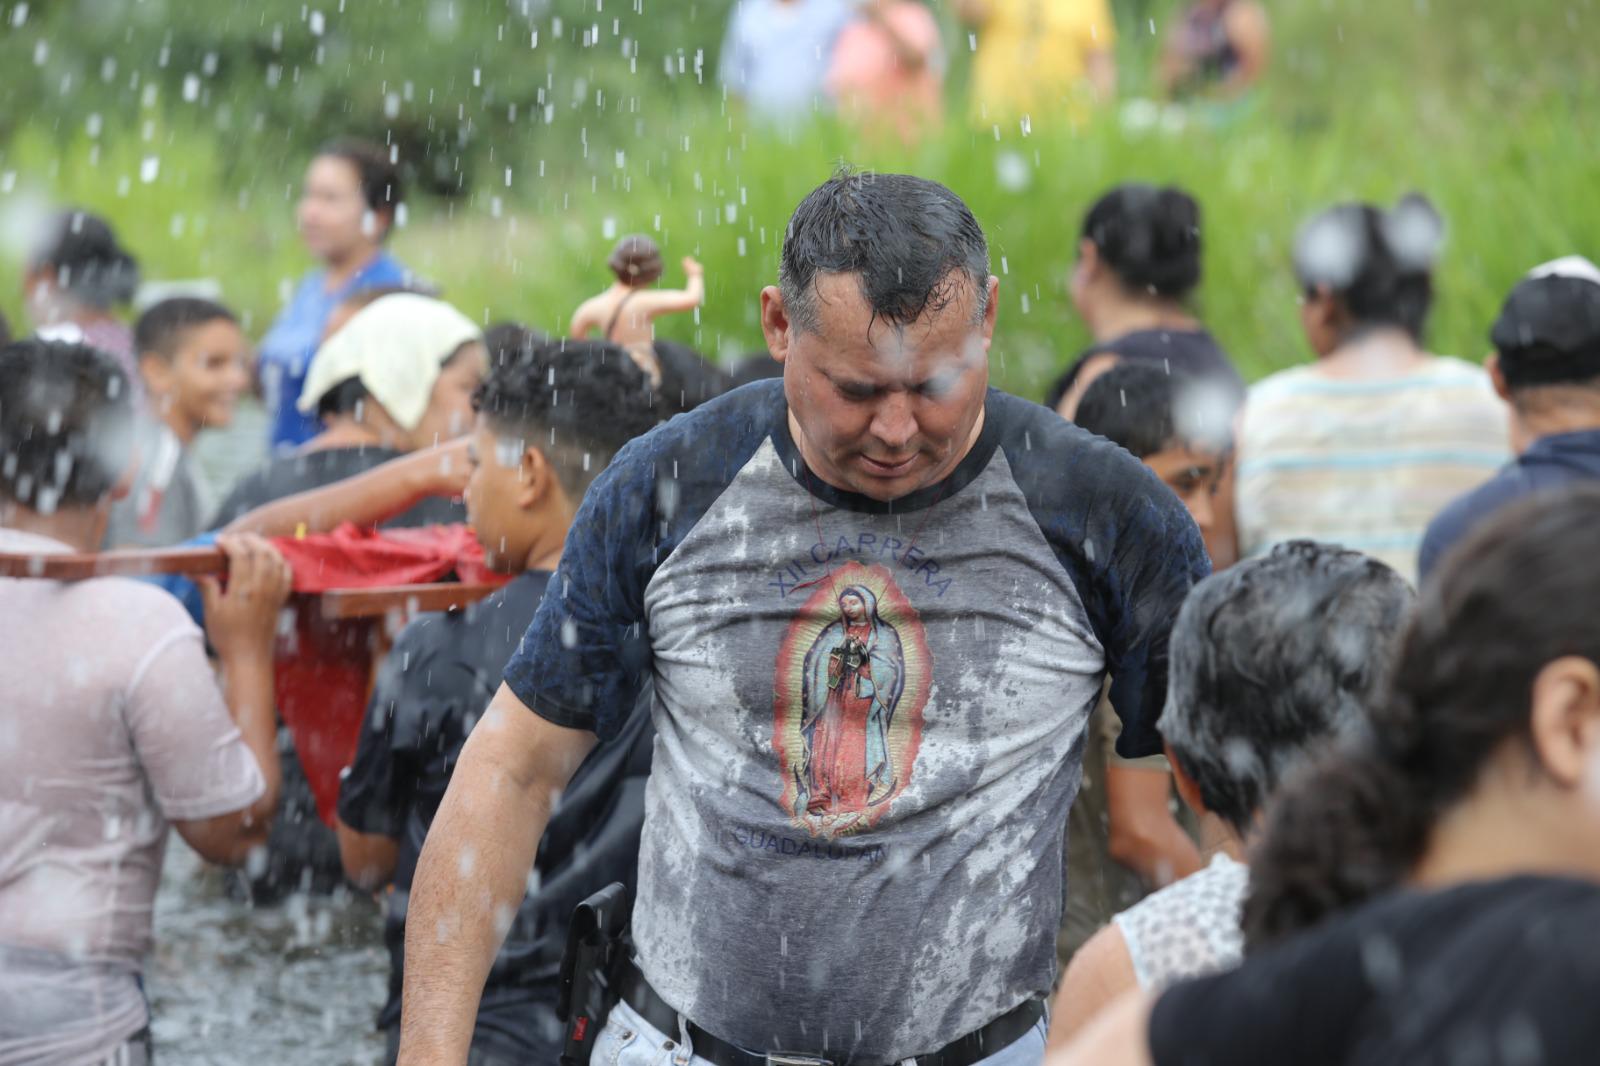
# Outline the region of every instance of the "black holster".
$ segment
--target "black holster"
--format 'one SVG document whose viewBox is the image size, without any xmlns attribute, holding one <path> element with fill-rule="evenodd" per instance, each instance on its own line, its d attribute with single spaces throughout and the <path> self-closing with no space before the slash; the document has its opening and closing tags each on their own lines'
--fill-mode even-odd
<svg viewBox="0 0 1600 1066">
<path fill-rule="evenodd" d="M 589 1063 L 594 1044 L 620 994 L 619 974 L 628 954 L 627 934 L 631 913 L 631 901 L 623 883 L 614 883 L 587 898 L 574 909 L 560 971 L 560 985 L 557 1012 L 564 1024 L 564 1044 L 560 1059 L 561 1066 L 585 1066 Z"/>
</svg>

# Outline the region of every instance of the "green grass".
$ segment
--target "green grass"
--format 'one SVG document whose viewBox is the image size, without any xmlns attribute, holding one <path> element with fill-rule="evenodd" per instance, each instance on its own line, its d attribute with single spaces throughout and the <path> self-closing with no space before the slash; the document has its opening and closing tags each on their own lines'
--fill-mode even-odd
<svg viewBox="0 0 1600 1066">
<path fill-rule="evenodd" d="M 1274 4 L 1277 61 L 1257 104 L 1225 126 L 1195 123 L 1179 133 L 1131 133 L 1109 115 L 1078 131 L 1025 136 L 968 128 L 957 98 L 945 133 L 914 150 L 858 144 L 848 131 L 823 123 L 787 143 L 726 118 L 714 93 L 641 100 L 638 113 L 572 114 L 497 153 L 497 165 L 468 198 L 413 204 L 394 250 L 474 318 L 516 318 L 557 330 L 579 301 L 606 283 L 603 260 L 616 234 L 658 230 L 676 284 L 676 258 L 693 253 L 707 264 L 708 302 L 701 315 L 664 322 L 662 332 L 722 358 L 761 349 L 756 293 L 775 276 L 778 241 L 792 206 L 841 160 L 880 170 L 907 170 L 944 181 L 966 198 L 989 233 L 1003 295 L 994 369 L 1001 384 L 1030 396 L 1087 341 L 1063 291 L 1082 210 L 1107 185 L 1130 179 L 1181 183 L 1200 197 L 1206 213 L 1206 277 L 1196 307 L 1252 378 L 1309 357 L 1299 333 L 1287 246 L 1299 219 L 1336 199 L 1357 197 L 1389 202 L 1413 188 L 1432 196 L 1451 225 L 1431 334 L 1435 349 L 1477 358 L 1502 294 L 1533 263 L 1576 251 L 1600 258 L 1600 65 L 1585 45 L 1600 29 L 1597 0 L 1338 0 Z M 86 136 L 30 128 L 0 149 L 0 239 L 35 196 L 83 204 L 108 214 L 155 278 L 215 276 L 260 333 L 287 285 L 308 267 L 292 229 L 292 199 L 301 159 L 251 159 L 246 182 L 229 176 L 229 145 L 194 123 L 156 114 L 145 128 L 102 133 L 98 153 Z M 1124 83 L 1137 92 L 1151 49 L 1134 24 L 1119 43 Z M 0 306 L 16 319 L 17 262 L 0 263 Z M 952 97 L 960 92 L 965 37 L 953 37 Z M 152 155 L 162 161 L 154 181 L 141 181 L 141 163 Z M 1001 180 L 1004 167 L 1019 168 L 1024 184 Z M 1157 20 L 1170 3 L 1146 4 Z"/>
</svg>

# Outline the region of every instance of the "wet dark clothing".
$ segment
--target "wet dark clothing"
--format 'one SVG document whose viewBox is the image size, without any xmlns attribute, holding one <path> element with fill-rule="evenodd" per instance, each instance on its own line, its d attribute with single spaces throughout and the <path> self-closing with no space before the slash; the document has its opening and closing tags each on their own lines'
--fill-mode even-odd
<svg viewBox="0 0 1600 1066">
<path fill-rule="evenodd" d="M 279 810 L 269 832 L 265 864 L 233 873 L 231 882 L 237 894 L 246 894 L 257 903 L 272 902 L 297 889 L 325 894 L 345 883 L 336 836 L 318 815 L 312 790 L 287 727 L 280 726 L 278 738 L 282 775 Z M 261 468 L 241 481 L 224 501 L 210 526 L 216 530 L 254 509 L 287 496 L 319 488 L 366 472 L 404 454 L 392 448 L 372 446 L 339 448 L 288 454 L 269 459 Z M 388 528 L 466 523 L 464 505 L 444 498 L 428 498 L 383 524 Z"/>
<path fill-rule="evenodd" d="M 468 734 L 498 688 L 502 671 L 532 618 L 552 575 L 532 570 L 464 612 L 422 614 L 403 631 L 380 670 L 356 757 L 340 788 L 339 817 L 350 828 L 400 841 L 392 889 L 386 900 L 385 939 L 391 958 L 390 995 L 378 1018 L 380 1027 L 397 1029 L 400 1019 L 405 921 L 409 891 L 426 834 L 440 806 Z M 517 913 L 482 995 L 474 1041 L 477 1051 L 510 1062 L 555 1063 L 562 1033 L 555 1015 L 558 970 L 570 916 L 577 903 L 615 880 L 634 887 L 653 734 L 647 712 L 630 715 L 618 737 L 596 748 L 578 770 L 552 814 L 535 863 L 536 883 Z"/>
<path fill-rule="evenodd" d="M 1519 500 L 1537 493 L 1554 492 L 1581 484 L 1600 481 L 1600 430 L 1590 430 L 1543 437 L 1483 485 L 1452 502 L 1429 524 L 1419 554 L 1419 578 L 1425 579 L 1451 547 L 1468 535 L 1472 529 L 1495 512 Z"/>
<path fill-rule="evenodd" d="M 1216 384 L 1238 403 L 1242 405 L 1246 385 L 1230 359 L 1210 333 L 1205 330 L 1152 330 L 1134 331 L 1108 341 L 1097 343 L 1084 350 L 1054 383 L 1045 401 L 1045 405 L 1055 410 L 1062 399 L 1073 387 L 1085 364 L 1095 356 L 1114 354 L 1124 359 L 1148 361 L 1165 365 L 1172 371 L 1189 374 L 1203 381 Z"/>
<path fill-rule="evenodd" d="M 1239 970 L 1174 986 L 1155 1003 L 1149 1025 L 1149 1043 L 1155 1066 L 1279 1066 L 1441 1066 L 1458 1063 L 1551 1065 L 1590 1063 L 1600 1042 L 1600 1014 L 1593 1006 L 1600 989 L 1600 954 L 1594 949 L 1600 924 L 1600 886 L 1567 878 L 1519 877 L 1472 883 L 1435 892 L 1401 891 L 1342 915 L 1249 960 Z"/>
</svg>

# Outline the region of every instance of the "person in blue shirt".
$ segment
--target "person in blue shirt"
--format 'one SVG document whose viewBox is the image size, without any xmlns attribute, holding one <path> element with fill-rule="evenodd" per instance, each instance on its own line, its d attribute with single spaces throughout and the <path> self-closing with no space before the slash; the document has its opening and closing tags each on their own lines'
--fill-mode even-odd
<svg viewBox="0 0 1600 1066">
<path fill-rule="evenodd" d="M 325 145 L 313 158 L 307 170 L 297 211 L 297 223 L 304 245 L 322 265 L 303 279 L 289 302 L 259 344 L 260 379 L 271 420 L 269 442 L 274 451 L 295 447 L 322 431 L 316 418 L 295 409 L 311 359 L 322 340 L 328 316 L 346 298 L 365 289 L 407 285 L 410 273 L 383 249 L 403 196 L 399 175 L 386 148 L 358 140 L 338 140 Z"/>
<path fill-rule="evenodd" d="M 1512 407 L 1513 443 L 1519 455 L 1491 480 L 1447 506 L 1428 526 L 1419 554 L 1419 575 L 1424 581 L 1450 548 L 1489 514 L 1532 493 L 1553 491 L 1600 479 L 1600 268 L 1582 257 L 1571 256 L 1537 267 L 1511 291 L 1490 334 L 1496 351 L 1487 362 L 1496 391 Z"/>
</svg>

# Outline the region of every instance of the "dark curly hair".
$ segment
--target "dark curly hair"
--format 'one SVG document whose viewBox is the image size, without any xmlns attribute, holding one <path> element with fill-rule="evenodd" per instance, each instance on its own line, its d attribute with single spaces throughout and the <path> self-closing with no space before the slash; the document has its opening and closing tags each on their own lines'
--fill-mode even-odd
<svg viewBox="0 0 1600 1066">
<path fill-rule="evenodd" d="M 109 223 L 95 214 L 75 209 L 59 213 L 51 220 L 44 243 L 34 250 L 30 263 L 32 270 L 49 269 L 53 271 L 57 285 L 78 301 L 94 308 L 105 309 L 131 301 L 140 283 L 140 268 L 134 256 L 123 248 Z"/>
<path fill-rule="evenodd" d="M 1391 688 L 1372 710 L 1370 731 L 1358 741 L 1326 753 L 1277 796 L 1251 860 L 1251 886 L 1242 919 L 1248 951 L 1260 949 L 1401 883 L 1421 856 L 1437 818 L 1471 792 L 1492 755 L 1507 742 L 1530 738 L 1530 694 L 1536 676 L 1552 659 L 1578 655 L 1600 664 L 1600 628 L 1593 624 L 1593 604 L 1600 599 L 1600 567 L 1592 565 L 1595 528 L 1600 528 L 1600 488 L 1586 487 L 1512 506 L 1485 522 L 1426 584 L 1398 656 Z"/>
<path fill-rule="evenodd" d="M 497 435 L 538 449 L 550 460 L 570 498 L 577 500 L 626 442 L 651 430 L 660 419 L 650 380 L 623 348 L 606 342 L 564 339 L 533 341 L 527 344 L 490 346 L 488 374 L 473 396 L 473 405 Z"/>
<path fill-rule="evenodd" d="M 27 339 L 0 346 L 0 498 L 42 513 L 94 506 L 112 490 L 128 463 L 132 450 L 133 403 L 130 382 L 112 357 L 86 345 Z"/>
</svg>

